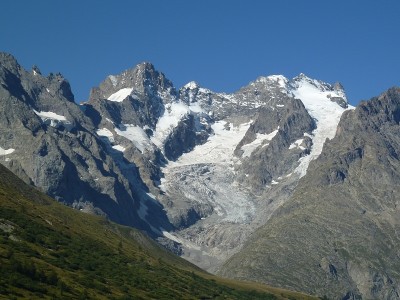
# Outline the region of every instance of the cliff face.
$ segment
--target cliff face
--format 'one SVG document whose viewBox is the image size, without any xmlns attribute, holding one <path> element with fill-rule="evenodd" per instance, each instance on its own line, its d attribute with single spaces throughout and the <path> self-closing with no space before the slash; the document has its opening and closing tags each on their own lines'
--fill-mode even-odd
<svg viewBox="0 0 400 300">
<path fill-rule="evenodd" d="M 293 195 L 271 218 L 266 224 L 255 232 L 242 250 L 226 262 L 221 270 L 223 275 L 237 274 L 233 277 L 271 283 L 329 297 L 335 299 L 398 299 L 400 292 L 399 253 L 400 237 L 400 163 L 399 159 L 400 139 L 400 89 L 394 87 L 380 96 L 360 104 L 355 110 L 346 112 L 340 121 L 335 138 L 326 142 L 320 157 L 311 163 L 306 175 L 301 179 Z"/>
<path fill-rule="evenodd" d="M 144 215 L 139 213 L 141 206 L 148 205 L 159 215 L 154 224 L 161 223 L 168 228 L 169 223 L 158 205 L 147 194 L 147 190 L 135 165 L 127 168 L 128 162 L 105 142 L 96 132 L 95 122 L 83 112 L 83 107 L 76 104 L 68 82 L 60 74 L 43 77 L 36 66 L 29 72 L 23 69 L 10 54 L 0 54 L 0 146 L 2 163 L 26 182 L 36 186 L 59 201 L 84 211 L 105 215 L 117 222 L 147 230 L 152 232 Z"/>
</svg>

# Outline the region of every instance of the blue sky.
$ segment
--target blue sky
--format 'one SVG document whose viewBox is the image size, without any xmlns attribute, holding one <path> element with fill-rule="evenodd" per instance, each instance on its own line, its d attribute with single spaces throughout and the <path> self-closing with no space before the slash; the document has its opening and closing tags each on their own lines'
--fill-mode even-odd
<svg viewBox="0 0 400 300">
<path fill-rule="evenodd" d="M 91 86 L 97 86 L 108 74 L 116 74 L 143 61 L 150 61 L 171 80 L 177 88 L 192 80 L 215 91 L 233 92 L 261 75 L 281 74 L 291 78 L 302 72 L 311 77 L 332 83 L 339 81 L 344 85 L 350 102 L 355 104 L 362 99 L 368 99 L 379 94 L 391 86 L 400 85 L 400 1 L 350 0 L 325 1 L 303 0 L 246 1 L 230 0 L 189 0 L 103 1 L 51 0 L 29 1 L 14 0 L 2 2 L 0 12 L 0 50 L 13 54 L 24 67 L 29 69 L 34 64 L 38 65 L 44 75 L 50 72 L 61 72 L 70 82 L 77 101 L 87 100 Z"/>
</svg>

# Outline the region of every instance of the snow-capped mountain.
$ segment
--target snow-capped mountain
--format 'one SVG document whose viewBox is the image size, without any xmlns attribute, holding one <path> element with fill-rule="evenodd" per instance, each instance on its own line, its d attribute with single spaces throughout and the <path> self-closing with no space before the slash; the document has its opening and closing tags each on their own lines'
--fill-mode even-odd
<svg viewBox="0 0 400 300">
<path fill-rule="evenodd" d="M 143 63 L 118 75 L 110 75 L 96 88 L 92 88 L 88 102 L 75 105 L 68 83 L 60 74 L 43 77 L 36 66 L 31 72 L 23 70 L 11 55 L 2 54 L 2 106 L 16 102 L 12 110 L 3 109 L 3 113 L 13 115 L 3 119 L 35 125 L 22 127 L 28 136 L 33 131 L 33 136 L 23 140 L 12 134 L 18 128 L 11 126 L 2 134 L 1 151 L 4 157 L 4 164 L 27 181 L 41 187 L 49 194 L 74 207 L 107 215 L 118 222 L 148 229 L 151 234 L 161 236 L 160 241 L 172 247 L 188 257 L 194 252 L 222 261 L 241 246 L 230 232 L 242 232 L 242 240 L 283 202 L 286 196 L 270 205 L 260 204 L 257 198 L 296 183 L 306 172 L 309 162 L 320 154 L 324 140 L 333 137 L 340 116 L 347 107 L 347 99 L 340 85 L 333 86 L 301 75 L 291 80 L 279 75 L 261 77 L 232 94 L 216 93 L 192 81 L 177 91 L 171 82 L 150 63 Z M 243 226 L 242 230 L 233 229 L 235 225 Z"/>
<path fill-rule="evenodd" d="M 267 221 L 269 217 L 291 194 L 299 179 L 305 174 L 310 161 L 316 158 L 321 152 L 325 139 L 333 137 L 341 114 L 348 108 L 347 100 L 343 89 L 301 75 L 291 80 L 275 75 L 260 78 L 232 94 L 220 94 L 209 91 L 192 82 L 183 87 L 180 91 L 181 97 L 191 103 L 197 103 L 213 120 L 211 135 L 203 144 L 198 145 L 174 161 L 170 161 L 161 168 L 162 174 L 160 187 L 163 193 L 158 197 L 170 205 L 165 208 L 171 221 L 178 229 L 174 233 L 183 248 L 178 248 L 184 257 L 212 271 L 218 266 L 218 261 L 222 261 L 238 250 L 253 230 Z M 270 201 L 259 201 L 266 198 Z"/>
<path fill-rule="evenodd" d="M 226 275 L 232 270 L 240 270 L 240 261 L 251 243 L 258 249 L 256 236 L 262 237 L 269 224 L 279 224 L 280 233 L 290 230 L 280 223 L 280 218 L 295 212 L 303 206 L 297 193 L 308 191 L 305 183 L 319 191 L 319 175 L 329 187 L 347 176 L 349 167 L 353 176 L 362 173 L 366 166 L 350 168 L 354 152 L 334 155 L 341 145 L 335 140 L 339 135 L 344 145 L 355 145 L 367 153 L 372 145 L 358 139 L 357 132 L 368 129 L 375 137 L 375 126 L 382 123 L 391 130 L 376 139 L 384 148 L 395 140 L 395 124 L 398 120 L 397 102 L 390 107 L 378 99 L 372 108 L 365 104 L 354 114 L 354 108 L 349 105 L 343 87 L 338 83 L 332 85 L 310 78 L 303 74 L 291 79 L 278 75 L 260 77 L 232 94 L 214 92 L 193 81 L 178 89 L 150 63 L 142 63 L 117 75 L 110 75 L 92 91 L 87 102 L 76 105 L 68 81 L 60 74 L 44 77 L 36 66 L 30 71 L 24 70 L 11 55 L 0 54 L 0 162 L 27 182 L 40 188 L 56 199 L 83 211 L 108 216 L 111 220 L 145 230 L 160 243 L 183 257 L 212 272 L 219 270 Z M 296 251 L 295 244 L 274 232 L 281 242 L 271 253 L 279 257 L 280 246 Z M 349 199 L 362 192 L 349 183 Z M 385 115 L 367 122 L 377 111 L 385 106 Z M 320 162 L 330 156 L 335 163 L 328 167 Z M 329 271 L 329 257 L 319 263 Z M 243 272 L 243 278 L 252 278 L 250 268 Z M 317 207 L 320 199 L 310 197 L 313 206 Z M 275 282 L 284 285 L 293 277 L 289 277 Z M 395 162 L 397 151 L 392 149 L 390 154 Z M 351 291 L 343 280 L 339 287 Z M 353 141 L 348 141 L 342 132 L 348 132 Z M 337 124 L 346 117 L 346 126 Z M 358 276 L 358 270 L 354 278 L 364 283 Z M 294 286 L 289 287 L 302 289 L 302 285 Z M 388 278 L 379 271 L 381 278 Z M 362 205 L 356 208 L 362 213 Z M 333 280 L 341 280 L 337 274 Z M 346 263 L 341 260 L 341 269 Z"/>
</svg>

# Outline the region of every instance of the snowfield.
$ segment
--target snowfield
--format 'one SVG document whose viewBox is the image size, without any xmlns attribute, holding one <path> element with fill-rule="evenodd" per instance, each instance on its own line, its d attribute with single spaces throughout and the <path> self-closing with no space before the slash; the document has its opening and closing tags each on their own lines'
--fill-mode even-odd
<svg viewBox="0 0 400 300">
<path fill-rule="evenodd" d="M 185 104 L 181 102 L 175 102 L 166 105 L 164 113 L 160 118 L 157 123 L 155 132 L 151 140 L 155 145 L 161 149 L 163 149 L 163 145 L 166 139 L 173 130 L 186 115 L 190 113 L 189 107 Z"/>
<path fill-rule="evenodd" d="M 233 153 L 236 147 L 242 139 L 250 126 L 251 122 L 245 123 L 235 127 L 231 124 L 229 124 L 225 121 L 218 121 L 211 126 L 214 134 L 210 136 L 207 142 L 201 145 L 196 146 L 191 152 L 185 153 L 175 162 L 169 162 L 167 169 L 184 165 L 188 165 L 206 163 L 214 163 L 232 165 L 235 160 Z"/>
<path fill-rule="evenodd" d="M 237 236 L 242 236 L 241 230 L 237 226 L 251 223 L 256 213 L 256 205 L 255 200 L 246 190 L 242 190 L 235 181 L 236 175 L 233 166 L 241 161 L 234 155 L 234 151 L 252 123 L 248 122 L 236 126 L 225 121 L 217 121 L 212 126 L 213 133 L 204 144 L 196 146 L 191 152 L 185 153 L 175 161 L 170 161 L 162 170 L 165 176 L 161 180 L 160 189 L 169 195 L 178 209 L 188 203 L 194 207 L 212 207 L 212 212 L 202 216 L 198 222 L 185 230 L 172 233 L 167 232 L 163 230 L 163 235 L 167 238 L 181 244 L 184 250 L 183 257 L 210 270 L 217 265 L 210 263 L 219 257 L 223 257 L 230 254 L 230 251 L 223 250 L 225 246 L 208 248 L 205 244 L 205 238 L 212 240 L 219 237 L 224 240 L 226 230 L 230 231 L 231 226 L 236 226 L 236 230 Z"/>
<path fill-rule="evenodd" d="M 315 159 L 321 154 L 324 142 L 328 139 L 332 139 L 335 135 L 340 118 L 344 111 L 350 109 L 354 109 L 354 107 L 350 106 L 346 109 L 341 107 L 336 103 L 330 100 L 329 97 L 341 97 L 345 99 L 345 95 L 336 93 L 333 91 L 326 91 L 325 89 L 319 81 L 305 77 L 305 79 L 301 80 L 292 92 L 295 97 L 301 100 L 312 118 L 316 121 L 317 128 L 313 132 L 311 137 L 313 141 L 313 145 L 310 154 L 299 159 L 300 164 L 295 170 L 302 178 L 306 173 L 310 162 Z"/>
<path fill-rule="evenodd" d="M 121 89 L 115 93 L 109 96 L 109 97 L 106 99 L 110 101 L 121 102 L 132 93 L 133 89 L 134 88 L 124 88 L 122 89 Z M 111 77 L 110 80 L 112 80 Z"/>
<path fill-rule="evenodd" d="M 137 148 L 143 153 L 152 149 L 153 149 L 153 147 L 152 143 L 149 138 L 145 132 L 141 127 L 129 124 L 123 124 L 118 127 L 120 128 L 115 128 L 115 132 L 119 135 L 124 137 L 131 141 L 135 146 Z"/>
<path fill-rule="evenodd" d="M 238 144 L 244 136 L 249 127 L 252 122 L 244 123 L 236 127 L 224 121 L 218 121 L 212 125 L 214 134 L 210 136 L 207 142 L 201 145 L 196 146 L 191 152 L 185 153 L 175 162 L 170 161 L 162 170 L 165 176 L 161 181 L 160 188 L 168 193 L 172 190 L 193 202 L 211 204 L 214 209 L 214 213 L 218 216 L 218 222 L 247 223 L 255 213 L 253 201 L 250 197 L 235 184 L 235 178 L 233 169 L 233 165 L 238 162 L 233 153 Z"/>
</svg>

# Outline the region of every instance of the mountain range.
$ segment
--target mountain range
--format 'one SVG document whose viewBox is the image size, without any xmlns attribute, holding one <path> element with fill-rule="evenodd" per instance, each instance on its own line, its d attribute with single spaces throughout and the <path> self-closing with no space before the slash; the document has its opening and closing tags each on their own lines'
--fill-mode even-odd
<svg viewBox="0 0 400 300">
<path fill-rule="evenodd" d="M 35 65 L 30 72 L 21 67 L 13 56 L 0 53 L 0 162 L 25 182 L 38 188 L 56 200 L 83 212 L 100 215 L 118 223 L 142 230 L 163 246 L 207 271 L 229 277 L 260 282 L 335 299 L 400 299 L 399 248 L 399 153 L 400 89 L 392 88 L 380 96 L 361 103 L 355 108 L 348 104 L 345 92 L 340 83 L 328 84 L 302 74 L 290 80 L 280 75 L 260 77 L 232 94 L 214 92 L 192 81 L 179 89 L 150 63 L 142 63 L 117 75 L 111 75 L 91 91 L 87 102 L 76 104 L 68 81 L 60 73 L 43 76 Z"/>
</svg>

